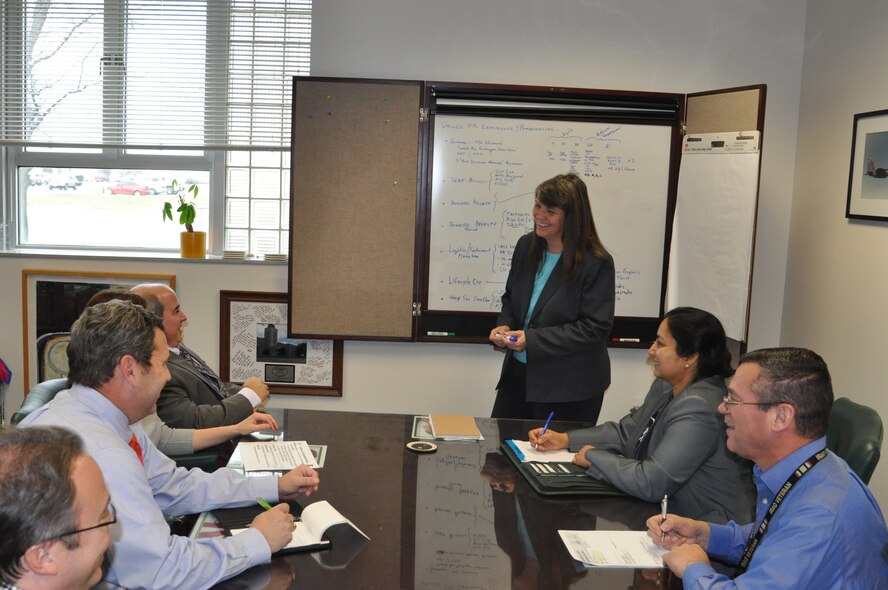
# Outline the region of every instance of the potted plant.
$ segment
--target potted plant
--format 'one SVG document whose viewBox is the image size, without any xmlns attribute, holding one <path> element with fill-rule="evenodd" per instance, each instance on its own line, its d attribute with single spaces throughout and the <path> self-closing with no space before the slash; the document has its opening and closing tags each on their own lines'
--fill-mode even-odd
<svg viewBox="0 0 888 590">
<path fill-rule="evenodd" d="M 196 215 L 194 203 L 198 195 L 199 189 L 197 184 L 192 183 L 186 188 L 184 184 L 180 184 L 174 179 L 169 187 L 180 205 L 175 209 L 179 214 L 179 223 L 185 227 L 187 231 L 180 232 L 180 249 L 182 258 L 206 258 L 206 232 L 194 231 L 193 225 Z M 170 200 L 163 205 L 163 220 L 173 220 L 173 204 Z"/>
</svg>

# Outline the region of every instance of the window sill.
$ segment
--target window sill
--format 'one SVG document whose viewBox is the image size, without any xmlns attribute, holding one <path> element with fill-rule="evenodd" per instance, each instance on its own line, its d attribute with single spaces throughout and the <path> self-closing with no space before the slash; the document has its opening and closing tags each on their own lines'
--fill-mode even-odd
<svg viewBox="0 0 888 590">
<path fill-rule="evenodd" d="M 267 260 L 254 256 L 243 259 L 225 259 L 221 256 L 208 254 L 206 258 L 183 258 L 176 252 L 143 252 L 119 250 L 62 249 L 36 248 L 0 250 L 0 257 L 6 257 L 71 258 L 105 260 L 110 259 L 124 259 L 150 261 L 163 261 L 176 260 L 177 262 L 242 264 L 244 263 L 270 265 L 285 265 L 289 261 Z"/>
</svg>

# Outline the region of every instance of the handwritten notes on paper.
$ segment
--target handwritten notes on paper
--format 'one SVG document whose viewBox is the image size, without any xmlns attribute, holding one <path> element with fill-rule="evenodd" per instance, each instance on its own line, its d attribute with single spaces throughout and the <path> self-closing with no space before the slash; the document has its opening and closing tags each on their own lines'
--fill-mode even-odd
<svg viewBox="0 0 888 590">
<path fill-rule="evenodd" d="M 309 386 L 331 386 L 333 381 L 333 356 L 334 342 L 330 340 L 302 340 L 286 339 L 287 303 L 262 303 L 232 300 L 230 308 L 230 380 L 240 383 L 253 376 L 263 377 L 265 382 Z"/>
<path fill-rule="evenodd" d="M 671 129 L 664 126 L 438 115 L 435 121 L 428 298 L 429 310 L 498 312 L 517 238 L 533 229 L 532 209 L 536 185 L 559 173 L 575 172 L 587 184 L 598 233 L 614 258 L 617 272 L 616 315 L 648 317 L 658 315 L 662 277 Z"/>
</svg>

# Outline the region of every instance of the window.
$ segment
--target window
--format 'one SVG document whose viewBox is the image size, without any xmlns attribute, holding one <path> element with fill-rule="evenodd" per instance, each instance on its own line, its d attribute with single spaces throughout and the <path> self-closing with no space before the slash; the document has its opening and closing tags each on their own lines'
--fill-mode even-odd
<svg viewBox="0 0 888 590">
<path fill-rule="evenodd" d="M 176 249 L 179 224 L 162 223 L 161 209 L 172 179 L 200 184 L 197 226 L 209 228 L 211 250 L 234 249 L 256 254 L 286 253 L 288 225 L 290 100 L 293 76 L 309 73 L 311 18 L 311 0 L 3 0 L 2 9 L 3 42 L 0 48 L 2 183 L 9 200 L 6 247 L 91 247 L 117 249 Z"/>
</svg>

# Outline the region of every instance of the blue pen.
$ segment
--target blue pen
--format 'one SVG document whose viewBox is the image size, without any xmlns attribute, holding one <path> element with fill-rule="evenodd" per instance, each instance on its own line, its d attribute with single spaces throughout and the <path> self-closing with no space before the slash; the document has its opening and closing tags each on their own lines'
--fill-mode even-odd
<svg viewBox="0 0 888 590">
<path fill-rule="evenodd" d="M 502 339 L 505 339 L 510 341 L 514 343 L 518 341 L 520 337 L 514 335 L 510 336 L 505 336 L 502 334 L 497 334 L 496 336 Z"/>
<path fill-rule="evenodd" d="M 545 434 L 547 430 L 554 415 L 554 411 L 552 411 L 549 415 L 543 428 L 540 433 L 538 437 L 538 440 Z M 538 443 L 537 446 L 538 448 Z"/>
</svg>

